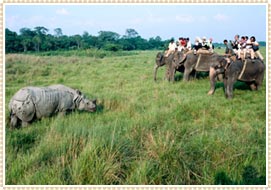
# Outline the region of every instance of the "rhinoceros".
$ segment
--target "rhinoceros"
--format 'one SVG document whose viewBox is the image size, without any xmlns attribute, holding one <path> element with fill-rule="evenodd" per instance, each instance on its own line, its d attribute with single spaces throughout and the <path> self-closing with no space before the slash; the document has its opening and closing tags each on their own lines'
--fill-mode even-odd
<svg viewBox="0 0 271 190">
<path fill-rule="evenodd" d="M 9 103 L 10 119 L 10 123 L 12 127 L 16 127 L 20 122 L 22 126 L 26 126 L 30 123 L 35 119 L 39 119 L 45 117 L 49 117 L 57 113 L 66 114 L 66 113 L 77 109 L 92 112 L 96 112 L 96 100 L 89 100 L 78 90 L 73 89 L 63 85 L 59 84 L 57 85 L 53 85 L 46 87 L 36 87 L 32 86 L 21 88 L 11 99 Z"/>
</svg>

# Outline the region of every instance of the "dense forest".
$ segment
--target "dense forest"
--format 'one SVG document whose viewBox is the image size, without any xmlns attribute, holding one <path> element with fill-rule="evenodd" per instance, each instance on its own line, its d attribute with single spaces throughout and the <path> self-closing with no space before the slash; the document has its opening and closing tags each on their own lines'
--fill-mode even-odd
<svg viewBox="0 0 271 190">
<path fill-rule="evenodd" d="M 116 51 L 123 50 L 127 51 L 136 50 L 153 50 L 151 49 L 161 50 L 166 49 L 170 40 L 171 39 L 164 40 L 159 36 L 154 37 L 147 39 L 142 38 L 139 34 L 135 29 L 126 29 L 125 35 L 121 36 L 121 35 L 115 32 L 109 31 L 102 31 L 98 32 L 98 36 L 91 35 L 86 31 L 81 35 L 78 34 L 70 36 L 64 35 L 61 28 L 54 29 L 53 34 L 50 34 L 48 29 L 42 26 L 38 26 L 33 29 L 27 28 L 20 28 L 19 34 L 6 28 L 5 31 L 5 49 L 6 53 L 38 52 L 64 50 L 88 49 L 90 48 L 101 49 L 111 51 Z M 214 43 L 215 48 L 219 48 L 225 46 L 221 43 Z M 260 46 L 265 46 L 265 42 L 260 42 Z"/>
<path fill-rule="evenodd" d="M 163 49 L 168 45 L 169 40 L 164 41 L 158 36 L 147 40 L 141 37 L 136 30 L 132 29 L 127 29 L 124 36 L 122 36 L 117 33 L 110 31 L 102 31 L 98 32 L 98 36 L 91 35 L 87 32 L 85 32 L 81 35 L 73 35 L 71 36 L 63 35 L 61 28 L 56 28 L 53 35 L 48 33 L 50 31 L 46 28 L 41 26 L 36 26 L 33 30 L 29 28 L 21 28 L 19 34 L 6 28 L 5 33 L 6 46 L 5 47 L 6 53 L 25 52 L 38 52 L 43 51 L 66 50 L 83 49 L 94 48 L 107 50 L 111 51 L 126 50 L 136 50 L 159 49 Z"/>
</svg>

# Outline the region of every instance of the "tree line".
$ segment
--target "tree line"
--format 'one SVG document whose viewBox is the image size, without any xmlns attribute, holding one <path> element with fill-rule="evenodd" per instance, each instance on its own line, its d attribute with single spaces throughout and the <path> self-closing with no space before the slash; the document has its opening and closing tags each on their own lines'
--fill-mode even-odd
<svg viewBox="0 0 271 190">
<path fill-rule="evenodd" d="M 153 37 L 148 39 L 148 40 L 141 37 L 135 29 L 126 29 L 125 35 L 121 36 L 121 35 L 115 32 L 109 31 L 100 31 L 97 36 L 91 35 L 86 31 L 81 35 L 78 34 L 70 36 L 64 35 L 61 28 L 54 29 L 53 34 L 49 34 L 49 29 L 42 26 L 38 26 L 33 29 L 27 28 L 20 28 L 19 34 L 6 28 L 5 31 L 5 49 L 6 53 L 34 52 L 47 51 L 85 49 L 93 48 L 114 51 L 124 50 L 128 51 L 135 50 L 149 50 L 154 49 L 161 50 L 165 50 L 168 46 L 170 39 L 162 40 L 160 36 Z M 224 46 L 222 43 L 214 43 L 215 48 L 220 48 Z M 267 44 L 264 42 L 259 42 L 261 47 Z"/>
<path fill-rule="evenodd" d="M 98 36 L 94 36 L 85 31 L 82 35 L 74 35 L 70 36 L 64 35 L 61 28 L 54 29 L 54 34 L 49 34 L 49 29 L 42 26 L 38 26 L 33 29 L 27 28 L 20 28 L 19 34 L 6 28 L 5 31 L 5 49 L 6 53 L 31 52 L 49 51 L 62 50 L 66 50 L 83 49 L 94 48 L 107 50 L 111 51 L 128 50 L 139 50 L 160 49 L 164 49 L 168 46 L 169 40 L 162 40 L 159 36 L 150 38 L 147 40 L 141 37 L 135 29 L 126 29 L 125 35 L 122 36 L 115 32 L 109 31 L 102 31 L 98 32 Z"/>
</svg>

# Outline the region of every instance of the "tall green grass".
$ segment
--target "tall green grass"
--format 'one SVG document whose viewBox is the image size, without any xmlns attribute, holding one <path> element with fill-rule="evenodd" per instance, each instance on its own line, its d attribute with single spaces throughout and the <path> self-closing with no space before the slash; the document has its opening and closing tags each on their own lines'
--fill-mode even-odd
<svg viewBox="0 0 271 190">
<path fill-rule="evenodd" d="M 238 82 L 234 91 L 234 99 L 230 100 L 225 99 L 221 82 L 214 96 L 206 96 L 209 89 L 209 82 L 208 78 L 195 79 L 187 83 L 180 81 L 169 83 L 163 80 L 165 68 L 161 68 L 158 72 L 158 82 L 153 82 L 153 69 L 156 51 L 143 51 L 125 56 L 107 56 L 103 58 L 73 55 L 65 56 L 60 54 L 52 56 L 10 54 L 6 56 L 6 159 L 6 184 L 76 184 L 141 184 L 174 184 L 178 185 L 229 184 L 265 184 L 266 162 L 266 93 L 265 80 L 261 91 L 250 91 L 244 83 Z M 56 116 L 37 121 L 27 128 L 15 129 L 10 129 L 8 125 L 8 116 L 7 105 L 12 95 L 22 87 L 30 85 L 44 86 L 57 83 L 61 83 L 71 87 L 80 89 L 89 97 L 98 99 L 98 109 L 97 113 L 75 112 L 65 116 Z M 248 171 L 254 171 L 252 177 L 248 175 Z M 177 78 L 181 78 L 183 74 L 177 73 Z"/>
</svg>

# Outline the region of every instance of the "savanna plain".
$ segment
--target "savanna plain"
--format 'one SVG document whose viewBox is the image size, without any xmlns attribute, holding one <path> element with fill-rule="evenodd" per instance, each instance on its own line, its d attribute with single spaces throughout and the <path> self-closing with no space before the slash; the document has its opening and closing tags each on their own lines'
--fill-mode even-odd
<svg viewBox="0 0 271 190">
<path fill-rule="evenodd" d="M 175 185 L 252 184 L 266 184 L 266 78 L 260 91 L 251 91 L 245 83 L 239 82 L 235 83 L 234 96 L 233 100 L 227 100 L 224 95 L 222 82 L 217 83 L 216 93 L 208 97 L 209 83 L 208 74 L 197 73 L 197 78 L 188 82 L 182 82 L 182 73 L 176 73 L 176 80 L 173 84 L 164 80 L 165 67 L 158 70 L 158 81 L 154 82 L 153 75 L 156 51 L 109 52 L 90 50 L 49 52 L 28 54 L 6 54 L 5 59 L 5 181 L 6 185 L 98 185 L 102 184 L 107 185 Z M 21 88 L 27 86 L 45 86 L 59 83 L 81 90 L 88 98 L 97 98 L 98 110 L 94 113 L 76 111 L 65 116 L 59 115 L 37 121 L 24 128 L 10 129 L 8 119 L 9 115 L 8 103 L 13 94 Z M 265 56 L 265 49 L 261 48 L 261 52 Z M 219 53 L 223 53 L 222 48 Z"/>
</svg>

